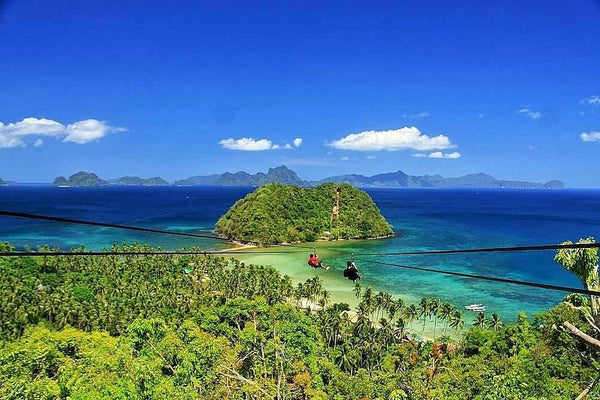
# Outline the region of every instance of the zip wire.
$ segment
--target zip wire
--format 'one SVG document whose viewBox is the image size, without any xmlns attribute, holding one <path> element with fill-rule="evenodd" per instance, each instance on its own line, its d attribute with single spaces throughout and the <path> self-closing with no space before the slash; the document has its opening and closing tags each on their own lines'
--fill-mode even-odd
<svg viewBox="0 0 600 400">
<path fill-rule="evenodd" d="M 238 251 L 158 251 L 140 252 L 124 251 L 120 252 L 110 251 L 56 251 L 44 252 L 40 251 L 32 252 L 0 252 L 0 258 L 11 257 L 47 257 L 70 256 L 113 256 L 117 255 L 122 256 L 135 256 L 139 255 L 143 256 L 150 255 L 216 255 L 255 254 L 261 255 L 266 254 L 279 254 L 284 252 Z"/>
<path fill-rule="evenodd" d="M 594 248 L 600 248 L 600 242 L 596 243 L 579 243 L 565 244 L 543 245 L 520 246 L 508 247 L 475 248 L 469 249 L 438 250 L 424 251 L 391 252 L 367 253 L 362 253 L 361 256 L 386 256 L 409 255 L 435 255 L 450 254 L 469 253 L 492 252 L 507 252 L 530 251 L 552 250 L 571 249 Z"/>
<path fill-rule="evenodd" d="M 228 239 L 222 237 L 200 234 L 181 232 L 162 230 L 147 228 L 125 225 L 114 224 L 98 222 L 66 218 L 35 214 L 25 213 L 0 210 L 0 216 L 7 216 L 11 217 L 33 219 L 76 224 L 92 226 L 130 230 L 144 232 L 190 237 L 211 239 L 215 240 L 228 241 Z"/>
<path fill-rule="evenodd" d="M 136 226 L 115 224 L 83 220 L 43 215 L 19 212 L 0 210 L 0 216 L 5 216 L 19 218 L 42 220 L 56 222 L 76 224 L 102 227 L 137 231 L 188 237 L 201 238 L 224 241 L 229 242 L 230 240 L 224 237 L 214 236 L 201 234 L 171 231 L 140 227 Z M 285 247 L 306 248 L 310 248 L 310 247 L 288 244 L 280 244 L 277 246 Z M 276 245 L 273 243 L 266 243 L 267 246 Z"/>
<path fill-rule="evenodd" d="M 600 296 L 600 291 L 594 291 L 583 289 L 570 287 L 518 280 L 471 274 L 427 268 L 422 267 L 410 266 L 400 264 L 376 261 L 374 260 L 365 260 L 371 263 L 376 264 L 401 268 L 420 271 L 443 274 L 454 276 L 504 283 L 552 290 L 573 293 L 578 293 L 593 296 Z"/>
<path fill-rule="evenodd" d="M 499 247 L 445 250 L 416 251 L 394 252 L 362 253 L 356 253 L 360 256 L 387 256 L 410 255 L 437 255 L 467 253 L 494 252 L 508 252 L 531 251 L 571 249 L 594 248 L 600 248 L 600 242 L 598 243 L 583 243 L 563 244 Z M 4 216 L 43 220 L 112 228 L 179 236 L 202 238 L 229 242 L 229 239 L 222 237 L 191 233 L 162 230 L 125 225 L 121 225 L 51 216 L 0 210 L 0 216 Z M 291 244 L 281 244 L 278 246 L 296 248 L 311 249 L 311 247 Z M 273 243 L 264 243 L 268 246 L 276 245 Z"/>
</svg>

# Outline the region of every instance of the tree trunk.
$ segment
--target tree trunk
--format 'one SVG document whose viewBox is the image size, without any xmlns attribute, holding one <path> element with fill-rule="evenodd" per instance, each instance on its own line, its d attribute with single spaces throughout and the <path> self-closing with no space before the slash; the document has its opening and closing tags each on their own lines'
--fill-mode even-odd
<svg viewBox="0 0 600 400">
<path fill-rule="evenodd" d="M 600 378 L 600 376 L 593 381 L 579 394 L 575 400 L 581 400 L 588 395 Z"/>
<path fill-rule="evenodd" d="M 567 321 L 566 320 L 563 324 L 564 328 L 565 327 L 571 332 L 587 343 L 591 345 L 597 349 L 598 350 L 600 350 L 600 340 L 598 340 L 592 337 L 581 331 L 576 327 L 574 325 Z"/>
</svg>

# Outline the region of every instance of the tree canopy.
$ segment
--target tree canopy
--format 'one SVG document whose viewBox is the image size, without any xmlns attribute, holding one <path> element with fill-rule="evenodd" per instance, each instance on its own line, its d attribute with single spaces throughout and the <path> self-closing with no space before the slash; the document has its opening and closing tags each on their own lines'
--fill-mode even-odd
<svg viewBox="0 0 600 400">
<path fill-rule="evenodd" d="M 376 205 L 368 194 L 347 184 L 328 183 L 312 188 L 274 184 L 262 186 L 235 203 L 216 223 L 216 232 L 233 240 L 263 244 L 274 244 L 294 242 L 314 241 L 320 238 L 337 239 L 363 239 L 381 237 L 393 234 L 392 228 L 382 215 Z"/>
<path fill-rule="evenodd" d="M 354 315 L 347 304 L 331 302 L 318 276 L 293 286 L 291 279 L 270 267 L 246 265 L 235 260 L 207 255 L 144 255 L 155 249 L 142 245 L 116 246 L 111 250 L 140 252 L 139 255 L 115 256 L 5 257 L 0 259 L 0 399 L 300 399 L 508 399 L 572 399 L 597 377 L 598 365 L 593 350 L 557 326 L 570 320 L 587 333 L 592 333 L 580 312 L 564 303 L 531 319 L 521 313 L 515 323 L 502 323 L 497 315 L 478 314 L 472 322 L 459 309 L 438 299 L 423 299 L 417 304 L 406 304 L 402 299 L 355 284 L 353 290 L 359 302 Z M 438 335 L 435 341 L 416 340 L 422 321 L 437 321 Z M 12 246 L 0 243 L 0 252 L 13 252 Z M 587 398 L 600 399 L 594 388 Z M 455 340 L 446 335 L 456 331 Z"/>
</svg>

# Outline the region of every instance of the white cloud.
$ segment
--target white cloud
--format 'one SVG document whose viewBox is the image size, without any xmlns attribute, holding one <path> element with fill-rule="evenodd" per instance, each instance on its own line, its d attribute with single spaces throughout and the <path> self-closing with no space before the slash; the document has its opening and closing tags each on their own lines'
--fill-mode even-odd
<svg viewBox="0 0 600 400">
<path fill-rule="evenodd" d="M 481 119 L 485 117 L 485 114 L 481 113 L 478 115 L 478 119 Z"/>
<path fill-rule="evenodd" d="M 448 137 L 444 135 L 439 135 L 434 137 L 430 137 L 421 133 L 417 127 L 404 127 L 402 128 L 383 131 L 366 131 L 354 134 L 350 134 L 342 138 L 329 143 L 328 145 L 337 149 L 363 151 L 379 151 L 384 150 L 393 151 L 407 149 L 411 149 L 424 151 L 436 149 L 442 149 L 455 148 Z"/>
<path fill-rule="evenodd" d="M 261 139 L 257 140 L 253 138 L 248 138 L 244 137 L 239 139 L 233 139 L 231 138 L 222 140 L 218 143 L 221 144 L 223 148 L 231 150 L 252 151 L 262 151 L 271 149 L 272 145 L 272 141 L 265 139 Z"/>
<path fill-rule="evenodd" d="M 229 150 L 250 151 L 282 150 L 290 150 L 294 148 L 291 144 L 273 144 L 271 140 L 267 139 L 256 139 L 249 137 L 244 137 L 239 139 L 235 139 L 231 138 L 220 140 L 219 143 L 222 147 Z M 294 141 L 294 146 L 297 147 L 302 143 L 302 138 L 296 138 Z"/>
<path fill-rule="evenodd" d="M 459 152 L 445 153 L 444 153 L 440 151 L 436 151 L 438 152 L 433 152 L 429 154 L 418 153 L 412 155 L 413 157 L 422 158 L 444 159 L 457 159 L 461 157 L 461 155 Z"/>
<path fill-rule="evenodd" d="M 580 103 L 584 104 L 588 104 L 598 106 L 600 106 L 600 96 L 591 96 L 591 97 L 581 100 Z"/>
<path fill-rule="evenodd" d="M 585 142 L 599 142 L 600 140 L 600 131 L 593 131 L 588 133 L 586 132 L 581 133 L 580 138 Z"/>
<path fill-rule="evenodd" d="M 348 161 L 350 158 L 347 156 L 342 156 L 341 159 L 343 161 Z"/>
<path fill-rule="evenodd" d="M 289 144 L 282 145 L 274 144 L 271 148 L 272 150 L 285 149 L 292 149 L 292 146 Z"/>
<path fill-rule="evenodd" d="M 521 108 L 515 113 L 520 114 L 524 114 L 531 119 L 536 120 L 540 119 L 542 117 L 542 113 L 538 111 L 533 111 L 532 109 L 528 108 Z"/>
<path fill-rule="evenodd" d="M 80 144 L 88 143 L 99 139 L 105 136 L 106 134 L 116 132 L 123 132 L 127 129 L 119 127 L 112 127 L 105 124 L 105 122 L 91 119 L 80 121 L 67 125 L 66 130 L 67 136 L 62 140 L 65 142 L 74 142 Z"/>
<path fill-rule="evenodd" d="M 4 124 L 0 121 L 0 148 L 26 146 L 30 138 L 36 148 L 44 143 L 38 136 L 61 138 L 65 142 L 73 142 L 82 144 L 97 140 L 109 133 L 126 131 L 126 128 L 109 126 L 106 122 L 93 119 L 75 122 L 66 126 L 59 122 L 44 118 L 40 118 L 28 117 L 19 122 Z"/>
<path fill-rule="evenodd" d="M 402 117 L 411 119 L 414 118 L 425 118 L 430 116 L 430 113 L 426 111 L 422 111 L 421 113 L 409 115 L 410 114 L 403 114 Z"/>
<path fill-rule="evenodd" d="M 376 156 L 370 155 L 369 155 L 365 157 L 365 159 L 370 160 L 376 159 Z"/>
</svg>

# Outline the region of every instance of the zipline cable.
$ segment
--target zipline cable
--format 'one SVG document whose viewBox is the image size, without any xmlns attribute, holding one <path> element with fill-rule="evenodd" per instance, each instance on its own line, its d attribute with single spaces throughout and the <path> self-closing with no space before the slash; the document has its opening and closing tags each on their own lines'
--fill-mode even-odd
<svg viewBox="0 0 600 400">
<path fill-rule="evenodd" d="M 391 252 L 365 253 L 360 254 L 363 256 L 387 256 L 410 255 L 439 255 L 450 254 L 469 253 L 492 252 L 507 252 L 530 251 L 552 250 L 571 249 L 594 248 L 600 248 L 600 242 L 598 243 L 579 243 L 565 244 L 543 245 L 518 246 L 508 247 L 497 247 L 483 248 L 461 249 L 441 250 L 421 251 Z"/>
<path fill-rule="evenodd" d="M 428 272 L 475 279 L 497 282 L 501 283 L 518 285 L 545 289 L 573 293 L 577 293 L 596 296 L 600 296 L 600 291 L 593 291 L 584 289 L 534 282 L 495 277 L 450 271 L 405 265 L 393 263 L 370 260 L 364 260 L 370 263 L 406 269 Z"/>
<path fill-rule="evenodd" d="M 55 251 L 46 252 L 38 251 L 35 252 L 0 252 L 0 258 L 13 257 L 47 257 L 70 256 L 131 256 L 162 255 L 213 255 L 217 256 L 222 255 L 249 254 L 266 255 L 279 254 L 285 252 L 249 251 L 155 251 L 143 252 L 121 251 Z"/>
<path fill-rule="evenodd" d="M 573 249 L 592 248 L 600 248 L 600 242 L 598 243 L 582 243 L 562 244 L 498 247 L 462 249 L 439 250 L 417 251 L 391 252 L 363 253 L 355 253 L 360 256 L 388 256 L 411 255 L 439 255 L 467 253 L 500 252 L 536 251 L 549 250 Z M 52 216 L 0 210 L 0 216 L 33 219 L 76 224 L 122 229 L 161 234 L 210 239 L 224 241 L 229 241 L 229 239 L 222 237 L 191 233 L 162 230 L 126 225 L 113 224 Z M 290 244 L 281 244 L 277 246 L 304 249 L 311 249 L 313 247 Z M 276 245 L 272 244 L 266 243 L 266 245 Z"/>
<path fill-rule="evenodd" d="M 216 236 L 200 234 L 181 232 L 170 231 L 139 227 L 127 225 L 114 224 L 99 222 L 59 217 L 27 213 L 0 210 L 0 216 L 5 216 L 19 218 L 43 220 L 56 222 L 76 224 L 102 227 L 129 230 L 161 234 L 190 237 L 210 239 L 224 241 L 228 241 L 228 239 Z"/>
</svg>

